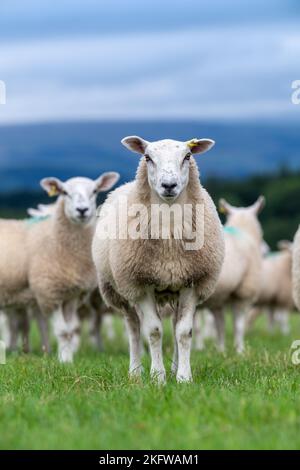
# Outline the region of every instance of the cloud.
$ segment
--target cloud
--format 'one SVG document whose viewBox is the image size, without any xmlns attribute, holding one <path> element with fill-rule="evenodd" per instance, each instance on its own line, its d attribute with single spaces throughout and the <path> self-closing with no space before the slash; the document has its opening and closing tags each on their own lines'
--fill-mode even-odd
<svg viewBox="0 0 300 470">
<path fill-rule="evenodd" d="M 291 102 L 291 82 L 297 78 L 300 37 L 298 25 L 289 22 L 284 24 L 217 26 L 161 32 L 139 32 L 104 35 L 61 37 L 39 40 L 4 42 L 0 47 L 0 79 L 5 81 L 7 89 L 7 105 L 0 107 L 0 123 L 59 120 L 152 118 L 235 119 L 272 118 L 278 114 L 292 118 L 300 112 Z"/>
</svg>

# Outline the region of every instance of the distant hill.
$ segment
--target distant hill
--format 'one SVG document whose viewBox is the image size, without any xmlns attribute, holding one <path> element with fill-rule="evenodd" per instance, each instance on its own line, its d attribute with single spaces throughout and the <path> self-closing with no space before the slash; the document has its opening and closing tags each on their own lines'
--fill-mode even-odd
<svg viewBox="0 0 300 470">
<path fill-rule="evenodd" d="M 138 157 L 124 149 L 120 143 L 122 137 L 132 134 L 138 134 L 149 140 L 168 138 L 183 140 L 195 137 L 209 137 L 216 140 L 216 147 L 208 154 L 198 158 L 202 178 L 243 178 L 251 175 L 273 172 L 281 167 L 300 169 L 300 138 L 299 127 L 289 124 L 276 124 L 230 123 L 226 124 L 193 122 L 80 122 L 33 125 L 4 126 L 0 127 L 0 176 L 1 180 L 0 191 L 7 192 L 24 189 L 30 190 L 37 189 L 39 180 L 46 175 L 53 175 L 64 179 L 78 174 L 94 177 L 106 170 L 117 170 L 122 174 L 122 181 L 133 179 L 135 173 Z"/>
</svg>

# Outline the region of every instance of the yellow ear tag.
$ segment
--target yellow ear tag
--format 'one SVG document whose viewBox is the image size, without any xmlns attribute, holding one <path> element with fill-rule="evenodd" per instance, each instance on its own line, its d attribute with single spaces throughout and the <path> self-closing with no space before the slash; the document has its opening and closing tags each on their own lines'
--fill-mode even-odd
<svg viewBox="0 0 300 470">
<path fill-rule="evenodd" d="M 198 141 L 195 139 L 193 139 L 189 141 L 188 142 L 187 144 L 190 149 L 191 149 L 197 146 L 198 145 Z"/>
<path fill-rule="evenodd" d="M 56 196 L 58 194 L 57 187 L 55 185 L 51 185 L 49 190 L 48 193 L 49 196 L 52 197 Z"/>
<path fill-rule="evenodd" d="M 221 214 L 225 214 L 226 212 L 225 208 L 223 206 L 219 206 L 219 211 Z"/>
</svg>

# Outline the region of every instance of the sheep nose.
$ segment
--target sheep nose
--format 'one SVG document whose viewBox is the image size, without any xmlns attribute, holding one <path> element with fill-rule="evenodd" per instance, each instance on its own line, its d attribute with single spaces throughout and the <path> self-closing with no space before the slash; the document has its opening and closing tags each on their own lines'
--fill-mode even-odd
<svg viewBox="0 0 300 470">
<path fill-rule="evenodd" d="M 85 216 L 87 211 L 88 211 L 88 208 L 79 208 L 75 209 L 77 210 L 81 217 L 84 217 Z"/>
<path fill-rule="evenodd" d="M 171 191 L 177 187 L 177 182 L 163 182 L 162 185 L 162 187 L 168 191 Z"/>
</svg>

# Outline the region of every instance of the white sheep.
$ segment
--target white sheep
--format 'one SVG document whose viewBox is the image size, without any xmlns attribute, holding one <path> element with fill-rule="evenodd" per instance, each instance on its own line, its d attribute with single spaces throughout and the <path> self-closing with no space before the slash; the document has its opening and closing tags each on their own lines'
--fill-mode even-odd
<svg viewBox="0 0 300 470">
<path fill-rule="evenodd" d="M 80 327 L 77 312 L 81 297 L 92 291 L 96 286 L 96 275 L 91 255 L 91 243 L 95 227 L 97 194 L 101 191 L 108 191 L 118 181 L 119 177 L 118 173 L 111 172 L 102 174 L 95 182 L 88 178 L 76 177 L 63 182 L 56 178 L 46 178 L 42 180 L 41 185 L 50 195 L 59 195 L 52 217 L 32 225 L 27 238 L 28 260 L 28 283 L 41 311 L 45 315 L 54 313 L 54 332 L 58 342 L 58 353 L 60 362 L 71 362 L 79 345 Z"/>
<path fill-rule="evenodd" d="M 294 308 L 294 304 L 292 294 L 292 243 L 287 241 L 282 241 L 278 243 L 279 252 L 271 252 L 264 257 L 262 263 L 262 273 L 260 291 L 254 307 L 251 311 L 247 320 L 247 328 L 251 326 L 261 311 L 266 311 L 268 315 L 270 332 L 277 323 L 283 334 L 289 334 L 289 313 Z"/>
<path fill-rule="evenodd" d="M 137 136 L 123 138 L 122 143 L 129 149 L 143 156 L 140 162 L 135 180 L 113 191 L 102 208 L 93 243 L 93 257 L 97 271 L 100 291 L 107 304 L 123 312 L 127 323 L 130 347 L 130 376 L 139 376 L 141 372 L 140 343 L 141 322 L 149 344 L 152 362 L 151 369 L 151 377 L 164 384 L 166 375 L 162 354 L 162 324 L 157 305 L 166 302 L 176 304 L 176 317 L 174 323 L 176 353 L 173 368 L 179 382 L 192 381 L 190 355 L 194 314 L 197 302 L 206 300 L 214 290 L 222 265 L 224 253 L 224 244 L 221 224 L 215 207 L 210 197 L 200 183 L 198 170 L 193 155 L 203 153 L 211 148 L 215 142 L 208 139 L 196 139 L 186 142 L 171 140 L 164 140 L 151 143 Z M 163 209 L 169 214 L 177 211 L 182 214 L 186 208 L 189 215 L 183 228 L 182 217 L 171 216 L 170 228 L 153 215 Z M 189 244 L 192 229 L 201 240 L 201 243 Z M 106 227 L 111 228 L 105 237 Z M 124 211 L 123 202 L 129 209 Z M 202 224 L 197 225 L 200 218 Z"/>
<path fill-rule="evenodd" d="M 220 351 L 225 351 L 225 333 L 224 316 L 226 308 L 231 307 L 233 312 L 235 346 L 238 353 L 244 352 L 244 339 L 246 316 L 257 297 L 260 290 L 262 257 L 261 253 L 262 235 L 262 230 L 259 222 L 257 216 L 263 207 L 265 202 L 264 198 L 260 197 L 252 206 L 245 208 L 238 208 L 230 205 L 223 198 L 220 202 L 220 208 L 227 216 L 227 221 L 224 228 L 225 240 L 225 257 L 220 276 L 215 291 L 204 305 L 211 310 L 215 318 L 218 341 L 218 347 Z"/>
</svg>

